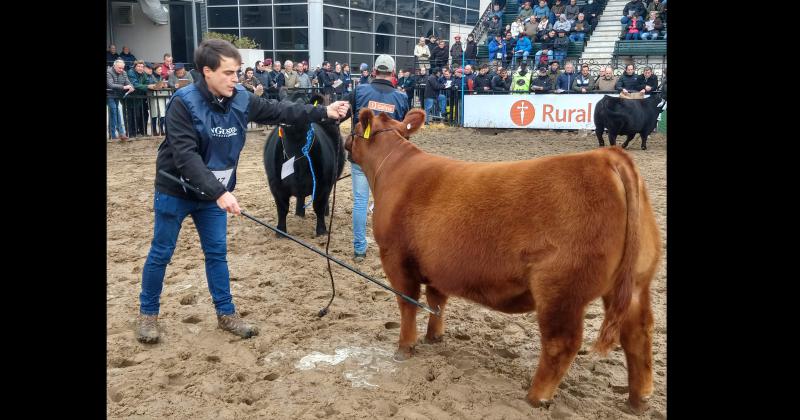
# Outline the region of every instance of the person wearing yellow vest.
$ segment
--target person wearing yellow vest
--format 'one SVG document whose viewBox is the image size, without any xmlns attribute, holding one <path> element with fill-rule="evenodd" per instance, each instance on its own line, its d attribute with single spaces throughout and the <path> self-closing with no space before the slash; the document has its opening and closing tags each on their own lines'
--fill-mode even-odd
<svg viewBox="0 0 800 420">
<path fill-rule="evenodd" d="M 520 69 L 513 74 L 510 90 L 513 93 L 521 94 L 522 93 L 526 94 L 530 93 L 531 73 L 527 71 L 527 63 L 523 60 L 520 65 Z"/>
</svg>

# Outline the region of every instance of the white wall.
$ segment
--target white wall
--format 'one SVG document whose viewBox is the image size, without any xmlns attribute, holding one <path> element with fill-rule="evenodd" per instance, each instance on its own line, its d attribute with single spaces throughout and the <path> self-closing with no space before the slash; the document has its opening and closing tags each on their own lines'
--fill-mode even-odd
<svg viewBox="0 0 800 420">
<path fill-rule="evenodd" d="M 155 62 L 162 62 L 164 53 L 171 53 L 171 46 L 170 25 L 157 25 L 143 13 L 138 3 L 111 2 L 113 38 L 117 47 L 117 52 L 122 54 L 122 47 L 127 44 L 132 54 L 138 59 Z M 133 25 L 120 25 L 118 21 L 118 14 L 117 9 L 122 5 L 133 5 Z"/>
</svg>

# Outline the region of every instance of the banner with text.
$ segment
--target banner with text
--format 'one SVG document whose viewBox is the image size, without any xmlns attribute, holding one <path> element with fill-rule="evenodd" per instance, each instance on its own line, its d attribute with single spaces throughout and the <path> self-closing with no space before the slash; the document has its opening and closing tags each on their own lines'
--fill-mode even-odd
<svg viewBox="0 0 800 420">
<path fill-rule="evenodd" d="M 542 95 L 526 94 L 511 94 L 507 95 L 464 95 L 464 127 L 487 128 L 523 128 L 546 129 L 594 129 L 594 110 L 597 103 L 606 95 L 602 94 L 546 94 Z M 615 94 L 610 96 L 619 96 Z"/>
</svg>

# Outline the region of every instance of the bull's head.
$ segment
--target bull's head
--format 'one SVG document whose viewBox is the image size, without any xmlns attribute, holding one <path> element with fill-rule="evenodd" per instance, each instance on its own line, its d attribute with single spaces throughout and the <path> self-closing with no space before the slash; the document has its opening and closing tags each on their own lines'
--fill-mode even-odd
<svg viewBox="0 0 800 420">
<path fill-rule="evenodd" d="M 354 162 L 361 165 L 371 155 L 391 147 L 398 141 L 404 141 L 403 138 L 407 139 L 421 127 L 425 119 L 425 112 L 420 109 L 412 109 L 406 115 L 403 121 L 396 121 L 384 113 L 375 114 L 368 108 L 361 108 L 358 117 L 359 121 L 354 130 L 354 135 L 347 138 L 345 148 L 349 151 Z"/>
</svg>

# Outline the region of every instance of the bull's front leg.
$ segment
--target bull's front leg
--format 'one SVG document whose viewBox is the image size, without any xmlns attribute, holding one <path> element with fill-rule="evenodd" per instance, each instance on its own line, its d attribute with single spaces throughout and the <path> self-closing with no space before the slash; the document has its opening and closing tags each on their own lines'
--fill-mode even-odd
<svg viewBox="0 0 800 420">
<path fill-rule="evenodd" d="M 449 297 L 433 287 L 426 285 L 426 296 L 429 307 L 434 310 L 439 310 L 439 316 L 430 313 L 427 331 L 425 339 L 426 343 L 437 343 L 443 341 L 444 329 L 444 324 L 443 320 L 444 316 L 444 311 L 448 298 Z"/>
<path fill-rule="evenodd" d="M 393 288 L 409 297 L 418 300 L 420 295 L 420 286 L 419 279 L 409 274 L 408 270 L 404 266 L 403 262 L 406 257 L 402 254 L 393 254 L 381 248 L 380 253 L 383 268 Z M 395 354 L 395 360 L 402 361 L 412 356 L 417 339 L 416 320 L 417 306 L 409 302 L 397 295 L 397 301 L 399 306 L 401 319 L 400 326 L 400 334 L 398 348 Z"/>
<path fill-rule="evenodd" d="M 316 228 L 316 236 L 326 235 L 327 231 L 325 220 L 325 214 L 324 210 L 327 206 L 327 194 L 321 194 L 314 200 L 313 205 L 314 211 L 317 217 Z"/>
<path fill-rule="evenodd" d="M 275 201 L 277 209 L 278 221 L 277 229 L 287 233 L 286 223 L 286 219 L 288 212 L 289 206 L 290 194 L 279 193 L 274 195 Z M 283 238 L 283 235 L 276 232 L 276 236 L 279 238 Z"/>
</svg>

